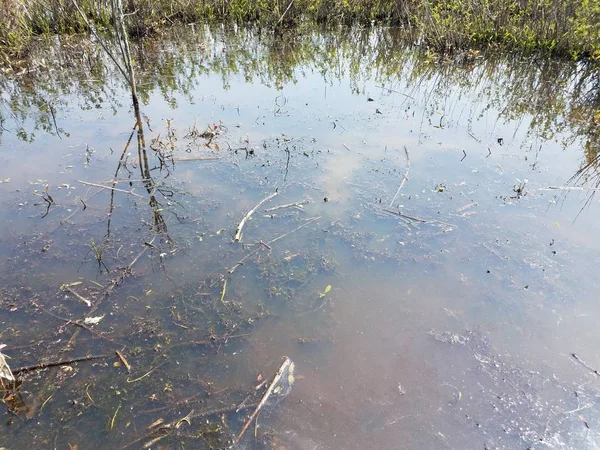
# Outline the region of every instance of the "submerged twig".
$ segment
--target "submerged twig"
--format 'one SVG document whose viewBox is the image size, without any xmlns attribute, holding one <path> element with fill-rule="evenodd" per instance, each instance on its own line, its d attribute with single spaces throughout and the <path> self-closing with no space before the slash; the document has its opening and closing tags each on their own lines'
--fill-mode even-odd
<svg viewBox="0 0 600 450">
<path fill-rule="evenodd" d="M 248 420 L 245 424 L 240 432 L 237 436 L 235 440 L 235 444 L 239 443 L 239 442 L 245 433 L 248 428 L 257 416 L 261 409 L 270 397 L 280 379 L 281 379 L 287 368 L 293 364 L 291 360 L 286 356 L 284 361 L 270 383 L 269 387 L 263 396 L 261 400 Z"/>
<path fill-rule="evenodd" d="M 260 241 L 257 243 L 265 247 L 266 249 L 271 250 L 272 248 L 267 244 L 261 241 Z"/>
<path fill-rule="evenodd" d="M 88 331 L 96 336 L 100 338 L 108 341 L 116 345 L 124 345 L 115 341 L 108 337 L 103 335 L 80 321 L 72 319 L 65 318 L 57 315 L 47 310 L 36 303 L 32 301 L 32 305 L 47 314 L 55 318 L 63 321 L 67 324 L 72 324 L 84 329 Z"/>
<path fill-rule="evenodd" d="M 545 191 L 553 190 L 570 191 L 600 191 L 600 187 L 595 187 L 575 186 L 549 186 L 545 188 L 541 188 L 538 190 Z"/>
<path fill-rule="evenodd" d="M 381 208 L 381 211 L 397 216 L 403 219 L 408 223 L 411 221 L 415 222 L 433 224 L 440 224 L 454 229 L 458 227 L 453 224 L 436 219 L 424 219 L 419 217 L 407 215 L 400 212 L 385 208 Z"/>
<path fill-rule="evenodd" d="M 389 205 L 391 207 L 396 199 L 400 191 L 403 187 L 408 178 L 408 176 L 410 169 L 410 159 L 408 150 L 406 146 L 405 144 L 404 147 L 407 163 L 407 168 L 402 180 L 396 192 Z"/>
<path fill-rule="evenodd" d="M 224 300 L 226 292 L 227 283 L 227 279 L 225 278 L 223 282 L 223 285 L 222 292 L 220 300 L 223 304 L 225 303 Z"/>
<path fill-rule="evenodd" d="M 462 212 L 466 211 L 466 210 L 478 205 L 477 202 L 472 202 L 458 209 L 457 212 Z"/>
<path fill-rule="evenodd" d="M 137 378 L 132 380 L 129 378 L 126 379 L 127 383 L 132 383 L 140 381 L 145 378 L 151 374 L 156 370 L 165 364 L 167 363 L 165 362 L 163 362 L 163 363 L 157 366 L 156 366 L 147 372 L 143 375 Z"/>
<path fill-rule="evenodd" d="M 593 373 L 598 376 L 600 376 L 600 372 L 589 365 L 580 358 L 574 353 L 572 353 L 571 356 L 582 365 Z"/>
<path fill-rule="evenodd" d="M 230 269 L 229 269 L 227 273 L 231 275 L 239 266 L 243 265 L 246 260 L 247 259 L 252 256 L 259 252 L 256 250 L 248 254 L 241 259 Z"/>
<path fill-rule="evenodd" d="M 281 235 L 267 242 L 267 245 L 270 245 L 279 240 L 299 230 L 300 229 L 321 218 L 321 216 L 317 216 L 307 220 L 305 223 L 292 230 Z"/>
<path fill-rule="evenodd" d="M 109 429 L 112 430 L 114 427 L 115 421 L 118 413 L 121 407 L 121 405 L 119 404 L 115 411 L 114 415 L 113 415 L 111 420 L 110 423 Z"/>
<path fill-rule="evenodd" d="M 257 209 L 265 203 L 277 195 L 279 195 L 277 191 L 268 196 L 262 200 L 253 208 L 246 214 L 240 222 L 236 230 L 234 241 L 237 242 L 241 241 L 242 237 L 242 229 L 246 222 Z"/>
<path fill-rule="evenodd" d="M 182 158 L 172 158 L 173 162 L 185 162 L 204 161 L 210 161 L 219 160 L 222 158 L 218 157 L 214 157 L 210 156 L 211 157 L 202 157 Z"/>
<path fill-rule="evenodd" d="M 143 450 L 148 449 L 161 440 L 169 436 L 170 434 L 171 433 L 167 433 L 156 437 L 151 440 L 143 445 L 142 448 Z"/>
<path fill-rule="evenodd" d="M 132 372 L 131 371 L 131 366 L 123 354 L 118 350 L 116 350 L 116 353 L 119 358 L 123 364 L 126 368 L 128 373 Z"/>
<path fill-rule="evenodd" d="M 115 287 L 119 285 L 131 271 L 132 268 L 137 262 L 145 253 L 149 247 L 148 245 L 145 245 L 142 251 L 124 268 L 122 270 L 121 274 L 110 283 L 104 291 L 102 295 L 99 295 L 97 300 L 92 306 L 86 317 L 88 317 L 92 314 L 96 312 L 105 297 L 109 295 Z M 76 330 L 74 334 L 71 337 L 67 345 L 67 348 L 71 348 L 78 336 L 80 330 Z M 149 243 L 150 245 L 155 240 L 155 236 Z"/>
<path fill-rule="evenodd" d="M 41 363 L 33 365 L 20 367 L 12 371 L 13 374 L 17 374 L 22 372 L 26 372 L 59 366 L 71 364 L 73 363 L 105 358 L 110 357 L 110 354 L 106 354 L 104 355 L 92 355 L 81 357 L 73 358 L 65 360 L 57 361 L 46 363 Z"/>
<path fill-rule="evenodd" d="M 166 437 L 170 436 L 175 431 L 177 423 L 180 423 L 184 420 L 189 423 L 192 419 L 200 419 L 212 416 L 226 414 L 236 413 L 243 410 L 251 409 L 257 407 L 257 402 L 240 407 L 236 406 L 230 406 L 203 410 L 196 412 L 191 412 L 183 419 L 178 419 L 170 423 L 162 425 L 162 419 L 155 421 L 152 425 L 148 427 L 149 433 L 142 436 L 122 447 L 123 450 L 136 444 L 145 439 L 149 438 L 154 434 L 162 431 L 162 434 L 153 438 L 145 444 L 143 448 L 148 448 L 153 444 Z"/>
<path fill-rule="evenodd" d="M 79 183 L 90 186 L 97 187 L 103 189 L 107 189 L 132 195 L 140 198 L 144 198 L 143 196 L 136 193 L 131 190 L 129 191 L 117 188 L 112 186 L 108 186 L 100 184 L 82 181 L 81 180 L 77 180 Z"/>
<path fill-rule="evenodd" d="M 299 315 L 299 317 L 301 317 L 312 313 L 317 311 L 321 309 L 325 306 L 330 303 L 331 297 L 329 297 L 320 303 L 320 305 Z"/>
<path fill-rule="evenodd" d="M 311 202 L 308 200 L 303 200 L 303 201 L 292 203 L 281 205 L 274 207 L 266 209 L 265 208 L 265 212 L 269 212 L 278 210 L 291 207 L 300 207 Z"/>
<path fill-rule="evenodd" d="M 75 296 L 78 299 L 84 303 L 89 307 L 91 307 L 92 306 L 91 301 L 87 299 L 78 293 L 67 286 L 66 285 L 63 289 L 63 290 L 68 292 Z"/>
<path fill-rule="evenodd" d="M 404 214 L 400 212 L 385 208 L 382 208 L 383 211 L 393 215 L 395 215 L 405 219 L 409 219 L 409 220 L 422 223 L 426 223 L 427 221 L 418 217 L 411 216 Z"/>
<path fill-rule="evenodd" d="M 469 131 L 468 134 L 469 136 L 478 142 L 481 143 L 481 140 L 479 139 Z M 490 152 L 491 154 L 491 151 Z"/>
<path fill-rule="evenodd" d="M 279 236 L 266 243 L 261 242 L 262 245 L 270 249 L 270 245 L 279 240 L 287 236 L 317 220 L 321 218 L 321 216 L 317 216 L 307 220 L 307 221 L 303 224 L 294 229 Z M 245 256 L 240 260 L 230 269 L 226 272 L 230 275 L 240 266 L 243 265 L 246 260 L 252 256 L 258 253 L 258 249 L 250 253 Z"/>
</svg>

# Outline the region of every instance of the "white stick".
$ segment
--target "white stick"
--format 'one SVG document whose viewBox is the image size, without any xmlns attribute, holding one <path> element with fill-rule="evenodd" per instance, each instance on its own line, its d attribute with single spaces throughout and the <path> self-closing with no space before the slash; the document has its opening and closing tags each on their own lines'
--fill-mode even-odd
<svg viewBox="0 0 600 450">
<path fill-rule="evenodd" d="M 407 162 L 407 168 L 402 180 L 389 206 L 392 207 L 392 206 L 398 195 L 400 191 L 403 187 L 408 178 L 408 176 L 410 168 L 410 159 L 407 147 L 405 146 L 404 146 Z"/>
<path fill-rule="evenodd" d="M 287 204 L 282 205 L 266 209 L 265 208 L 265 212 L 269 212 L 277 210 L 286 208 L 291 207 L 301 206 L 309 203 L 309 200 L 304 200 L 299 202 Z"/>
<path fill-rule="evenodd" d="M 86 185 L 100 188 L 105 189 L 113 190 L 114 191 L 126 193 L 137 197 L 144 198 L 143 196 L 133 192 L 133 190 L 129 191 L 117 188 L 110 186 L 88 182 L 77 180 L 80 183 Z"/>
<path fill-rule="evenodd" d="M 275 375 L 269 387 L 263 396 L 260 402 L 257 406 L 253 413 L 244 426 L 241 431 L 238 435 L 235 440 L 235 444 L 237 444 L 243 436 L 247 429 L 258 414 L 260 410 L 268 400 L 276 385 L 281 378 L 284 372 L 290 364 L 292 364 L 291 360 L 287 356 L 284 361 Z"/>
<path fill-rule="evenodd" d="M 246 214 L 240 222 L 236 230 L 234 241 L 237 242 L 241 241 L 242 237 L 242 229 L 246 222 L 257 209 L 265 203 L 274 197 L 279 193 L 275 192 L 262 200 L 253 208 Z"/>
<path fill-rule="evenodd" d="M 577 191 L 600 191 L 600 188 L 585 187 L 573 186 L 548 186 L 548 187 L 538 189 L 543 191 L 550 190 L 561 190 L 568 191 L 572 190 Z"/>
</svg>

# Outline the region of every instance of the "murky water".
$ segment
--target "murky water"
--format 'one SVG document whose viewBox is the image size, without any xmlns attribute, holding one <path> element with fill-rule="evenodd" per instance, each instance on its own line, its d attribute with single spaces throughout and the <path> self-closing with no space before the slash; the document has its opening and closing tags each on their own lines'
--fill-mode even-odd
<svg viewBox="0 0 600 450">
<path fill-rule="evenodd" d="M 10 448 L 225 448 L 240 430 L 252 409 L 235 412 L 237 405 L 257 402 L 264 391 L 255 387 L 273 376 L 285 355 L 296 363 L 296 382 L 285 400 L 268 404 L 238 445 L 246 448 L 325 449 L 598 448 L 600 342 L 597 267 L 600 257 L 599 208 L 594 198 L 596 134 L 590 120 L 599 103 L 595 76 L 574 65 L 469 55 L 460 63 L 439 60 L 406 45 L 396 32 L 384 29 L 311 32 L 277 36 L 252 30 L 195 29 L 180 29 L 158 39 L 145 41 L 134 49 L 142 104 L 144 142 L 139 141 L 127 88 L 100 49 L 79 40 L 41 43 L 29 61 L 3 81 L 0 189 L 1 341 L 12 368 L 94 355 L 107 357 L 21 373 L 19 390 L 7 389 L 1 409 L 0 445 Z M 259 202 L 274 193 L 278 194 L 255 210 L 234 242 L 240 222 Z M 147 428 L 161 418 L 171 428 Z M 116 349 L 131 366 L 128 372 Z"/>
</svg>

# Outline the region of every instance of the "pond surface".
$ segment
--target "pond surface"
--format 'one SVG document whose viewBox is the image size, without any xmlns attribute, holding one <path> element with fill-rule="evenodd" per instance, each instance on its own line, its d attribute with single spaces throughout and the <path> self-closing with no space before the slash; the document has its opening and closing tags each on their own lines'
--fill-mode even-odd
<svg viewBox="0 0 600 450">
<path fill-rule="evenodd" d="M 592 449 L 600 447 L 599 316 L 600 208 L 595 200 L 597 143 L 589 119 L 599 107 L 597 76 L 574 64 L 503 58 L 470 52 L 460 61 L 445 61 L 405 44 L 401 34 L 388 29 L 311 31 L 277 35 L 250 29 L 201 29 L 196 25 L 133 46 L 144 127 L 135 128 L 130 91 L 99 47 L 78 38 L 40 42 L 29 59 L 3 78 L 0 189 L 0 343 L 12 369 L 94 355 L 101 358 L 20 373 L 16 387 L 5 380 L 0 444 L 7 448 L 228 448 L 250 415 L 285 356 L 295 362 L 295 382 L 287 397 L 269 400 L 236 447 L 279 449 Z"/>
</svg>

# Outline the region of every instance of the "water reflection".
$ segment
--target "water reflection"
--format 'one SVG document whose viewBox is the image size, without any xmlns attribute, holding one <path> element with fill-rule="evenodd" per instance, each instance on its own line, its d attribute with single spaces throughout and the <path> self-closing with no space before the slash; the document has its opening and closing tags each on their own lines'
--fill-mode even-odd
<svg viewBox="0 0 600 450">
<path fill-rule="evenodd" d="M 277 35 L 250 29 L 202 29 L 187 27 L 155 40 L 143 40 L 133 50 L 140 104 L 130 107 L 131 92 L 100 50 L 85 42 L 41 42 L 27 62 L 3 80 L 3 161 L 9 172 L 0 214 L 6 226 L 0 231 L 2 282 L 0 309 L 1 337 L 14 368 L 76 355 L 109 355 L 102 359 L 25 374 L 17 407 L 5 400 L 6 410 L 27 410 L 0 431 L 12 445 L 86 447 L 102 441 L 107 448 L 183 445 L 224 449 L 240 428 L 285 354 L 297 363 L 297 380 L 288 398 L 261 413 L 256 429 L 241 443 L 249 448 L 514 448 L 519 447 L 594 448 L 598 445 L 595 360 L 598 341 L 595 264 L 598 258 L 597 210 L 591 209 L 572 222 L 589 197 L 557 196 L 547 186 L 565 186 L 574 172 L 595 168 L 593 111 L 597 108 L 597 75 L 573 64 L 472 55 L 464 61 L 441 61 L 407 46 L 401 34 L 388 29 L 305 32 Z M 252 212 L 239 243 L 234 237 L 241 221 Z"/>
<path fill-rule="evenodd" d="M 566 145 L 583 136 L 587 139 L 586 149 L 595 148 L 594 115 L 598 108 L 598 74 L 592 67 L 554 60 L 511 59 L 474 53 L 463 61 L 437 59 L 431 55 L 409 49 L 402 31 L 391 29 L 338 29 L 327 33 L 299 32 L 276 34 L 250 29 L 195 29 L 176 29 L 162 39 L 141 41 L 133 50 L 139 82 L 139 96 L 145 104 L 156 91 L 174 109 L 177 105 L 175 93 L 191 101 L 203 74 L 221 74 L 224 89 L 240 74 L 248 82 L 256 82 L 277 88 L 297 81 L 299 74 L 308 72 L 319 73 L 329 85 L 342 78 L 349 78 L 353 90 L 360 93 L 369 85 L 378 84 L 390 89 L 399 87 L 405 95 L 422 95 L 442 114 L 449 116 L 453 100 L 467 92 L 480 92 L 486 99 L 470 115 L 471 120 L 492 107 L 501 112 L 494 120 L 519 120 L 526 115 L 532 116 L 529 126 L 532 133 L 549 140 L 568 129 Z M 3 131 L 18 132 L 25 139 L 31 139 L 37 130 L 60 135 L 65 125 L 56 121 L 56 111 L 66 108 L 68 94 L 75 94 L 75 99 L 83 109 L 99 108 L 106 103 L 114 109 L 122 105 L 117 93 L 115 71 L 100 48 L 88 42 L 66 38 L 40 42 L 31 49 L 29 58 L 3 74 Z M 30 119 L 34 126 L 26 126 Z"/>
</svg>

